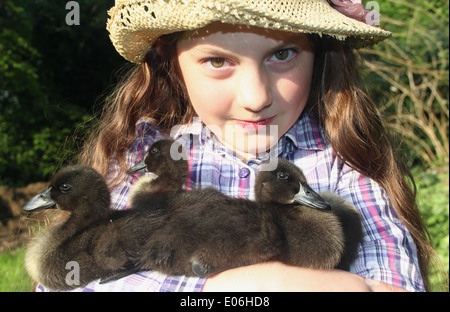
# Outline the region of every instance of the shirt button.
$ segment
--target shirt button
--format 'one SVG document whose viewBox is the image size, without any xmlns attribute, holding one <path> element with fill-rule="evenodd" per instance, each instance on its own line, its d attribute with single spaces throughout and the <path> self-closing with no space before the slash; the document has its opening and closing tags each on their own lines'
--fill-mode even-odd
<svg viewBox="0 0 450 312">
<path fill-rule="evenodd" d="M 248 168 L 244 167 L 245 168 L 241 168 L 239 171 L 239 177 L 241 178 L 245 178 L 249 176 L 250 174 L 250 170 Z"/>
</svg>

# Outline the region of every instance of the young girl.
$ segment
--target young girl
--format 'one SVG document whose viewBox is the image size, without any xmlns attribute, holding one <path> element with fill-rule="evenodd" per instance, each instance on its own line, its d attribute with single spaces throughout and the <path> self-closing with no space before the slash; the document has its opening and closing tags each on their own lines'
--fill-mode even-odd
<svg viewBox="0 0 450 312">
<path fill-rule="evenodd" d="M 431 252 L 410 186 L 412 176 L 396 155 L 376 106 L 362 91 L 359 75 L 360 61 L 356 52 L 357 47 L 373 44 L 390 36 L 388 32 L 365 23 L 369 11 L 349 0 L 283 0 L 261 1 L 236 0 L 206 1 L 195 0 L 149 1 L 116 0 L 116 4 L 109 12 L 108 30 L 116 50 L 128 60 L 136 64 L 109 99 L 99 123 L 86 145 L 81 156 L 83 162 L 94 167 L 107 177 L 112 190 L 114 209 L 126 209 L 128 192 L 136 179 L 126 175 L 125 171 L 140 160 L 153 142 L 169 135 L 180 140 L 189 154 L 190 175 L 187 188 L 213 186 L 229 196 L 253 198 L 253 188 L 259 163 L 279 157 L 289 159 L 303 170 L 311 186 L 317 191 L 331 191 L 351 202 L 361 212 L 365 234 L 358 256 L 349 273 L 337 270 L 321 271 L 292 267 L 276 262 L 263 263 L 229 270 L 208 279 L 180 276 L 166 276 L 156 272 L 142 272 L 105 284 L 93 282 L 81 290 L 160 291 L 231 291 L 238 290 L 289 291 L 426 290 L 428 258 Z"/>
</svg>

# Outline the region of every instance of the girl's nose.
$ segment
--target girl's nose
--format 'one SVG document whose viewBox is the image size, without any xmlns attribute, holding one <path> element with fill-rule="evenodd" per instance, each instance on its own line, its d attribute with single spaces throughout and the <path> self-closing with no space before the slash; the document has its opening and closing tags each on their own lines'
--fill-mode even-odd
<svg viewBox="0 0 450 312">
<path fill-rule="evenodd" d="M 240 106 L 246 109 L 254 112 L 258 112 L 271 105 L 272 103 L 272 96 L 270 84 L 270 77 L 262 68 L 248 68 L 239 72 L 239 79 L 237 79 L 236 89 L 237 87 L 235 102 Z"/>
</svg>

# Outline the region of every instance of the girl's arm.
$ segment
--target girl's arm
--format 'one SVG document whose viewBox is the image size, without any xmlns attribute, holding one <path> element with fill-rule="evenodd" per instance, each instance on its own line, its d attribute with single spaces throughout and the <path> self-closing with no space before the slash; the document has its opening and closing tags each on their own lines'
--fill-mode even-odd
<svg viewBox="0 0 450 312">
<path fill-rule="evenodd" d="M 218 274 L 206 280 L 203 290 L 204 292 L 247 291 L 266 291 L 287 292 L 291 291 L 326 292 L 335 291 L 362 292 L 379 291 L 383 292 L 398 291 L 404 291 L 406 290 L 381 282 L 364 278 L 356 274 L 344 271 L 338 270 L 321 271 L 303 268 L 289 266 L 279 262 L 268 262 L 259 264 L 231 269 Z"/>
</svg>

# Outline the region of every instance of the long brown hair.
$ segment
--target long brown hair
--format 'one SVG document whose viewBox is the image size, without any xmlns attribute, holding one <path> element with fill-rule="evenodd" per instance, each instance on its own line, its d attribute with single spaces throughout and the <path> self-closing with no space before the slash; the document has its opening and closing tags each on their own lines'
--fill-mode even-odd
<svg viewBox="0 0 450 312">
<path fill-rule="evenodd" d="M 184 85 L 182 81 L 176 55 L 176 42 L 181 33 L 176 33 L 161 37 L 148 52 L 143 62 L 134 66 L 118 85 L 116 89 L 107 99 L 100 116 L 79 156 L 80 162 L 93 167 L 106 176 L 112 156 L 116 156 L 123 173 L 127 170 L 125 159 L 126 152 L 135 139 L 135 124 L 140 118 L 145 117 L 153 120 L 162 132 L 167 132 L 176 124 L 185 124 L 192 120 L 195 113 L 191 105 L 189 105 Z M 117 184 L 124 175 L 119 175 L 112 183 Z"/>
<path fill-rule="evenodd" d="M 410 171 L 397 156 L 377 107 L 364 93 L 360 85 L 360 58 L 348 45 L 330 37 L 310 36 L 315 48 L 315 62 L 310 97 L 308 101 L 307 109 L 319 122 L 338 157 L 352 168 L 378 182 L 388 193 L 395 211 L 410 232 L 416 245 L 422 277 L 428 290 L 428 264 L 433 251 L 429 243 L 427 234 L 415 201 L 415 185 Z M 149 50 L 143 63 L 135 66 L 110 97 L 98 122 L 79 157 L 82 162 L 92 166 L 106 176 L 111 158 L 116 156 L 123 172 L 127 169 L 125 162 L 126 151 L 135 139 L 135 124 L 140 117 L 152 118 L 162 132 L 168 132 L 173 125 L 189 123 L 195 114 L 190 104 L 178 65 L 176 54 L 176 43 L 181 33 L 176 33 L 161 37 L 153 47 Z M 119 183 L 119 177 L 114 182 Z"/>
<path fill-rule="evenodd" d="M 352 168 L 377 182 L 388 194 L 397 215 L 407 228 L 412 236 L 416 246 L 421 274 L 426 288 L 429 289 L 428 271 L 430 259 L 435 253 L 430 244 L 429 236 L 416 203 L 416 188 L 413 177 L 409 169 L 399 157 L 396 152 L 382 117 L 376 105 L 362 90 L 360 73 L 363 67 L 363 60 L 356 51 L 347 45 L 332 38 L 326 36 L 319 39 L 311 37 L 315 48 L 315 67 L 308 109 L 317 119 L 325 131 L 326 135 L 336 154 L 339 158 Z"/>
</svg>

